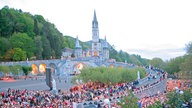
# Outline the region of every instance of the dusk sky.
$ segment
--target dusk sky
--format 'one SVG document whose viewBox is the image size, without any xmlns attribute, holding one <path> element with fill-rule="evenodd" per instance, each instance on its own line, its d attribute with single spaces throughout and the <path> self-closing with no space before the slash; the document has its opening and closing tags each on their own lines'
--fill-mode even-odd
<svg viewBox="0 0 192 108">
<path fill-rule="evenodd" d="M 1 8 L 7 5 L 11 8 L 20 9 L 25 12 L 29 12 L 34 15 L 37 14 L 42 15 L 45 19 L 54 24 L 59 31 L 64 35 L 68 35 L 74 37 L 78 36 L 79 40 L 84 41 L 88 41 L 92 39 L 92 24 L 94 9 L 96 12 L 97 18 L 99 25 L 99 30 L 101 40 L 106 36 L 107 40 L 110 44 L 115 46 L 115 49 L 120 50 L 120 49 L 129 53 L 130 54 L 138 54 L 142 57 L 151 59 L 155 57 L 159 57 L 165 60 L 179 56 L 185 55 L 185 45 L 192 41 L 192 0 L 0 0 L 0 8 Z"/>
</svg>

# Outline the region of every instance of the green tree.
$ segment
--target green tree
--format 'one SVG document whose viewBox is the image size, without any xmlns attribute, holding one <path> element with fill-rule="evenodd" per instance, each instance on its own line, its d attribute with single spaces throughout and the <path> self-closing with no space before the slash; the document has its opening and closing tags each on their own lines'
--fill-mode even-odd
<svg viewBox="0 0 192 108">
<path fill-rule="evenodd" d="M 14 49 L 15 48 L 20 48 L 24 51 L 26 52 L 28 58 L 32 58 L 30 57 L 34 56 L 35 47 L 33 39 L 29 37 L 26 33 L 14 33 L 10 39 L 11 43 Z"/>
<path fill-rule="evenodd" d="M 44 36 L 46 36 L 50 44 L 50 45 L 52 52 L 53 52 L 55 53 L 51 53 L 51 56 L 55 58 L 56 56 L 56 58 L 60 58 L 61 56 L 62 40 L 61 42 L 62 38 L 61 39 L 62 34 L 58 31 L 56 30 L 55 25 L 48 22 L 46 22 L 44 26 L 43 32 L 44 34 Z"/>
<path fill-rule="evenodd" d="M 137 55 L 133 55 L 135 54 L 129 56 L 131 57 L 129 58 L 131 63 L 133 64 L 142 65 L 142 64 L 138 59 L 139 56 Z"/>
<path fill-rule="evenodd" d="M 119 57 L 120 55 L 121 59 L 123 62 L 127 60 L 127 55 L 126 54 L 128 53 L 126 53 L 121 50 L 119 52 Z"/>
<path fill-rule="evenodd" d="M 166 94 L 166 96 L 168 99 L 169 100 L 165 103 L 172 107 L 175 108 L 181 108 L 183 103 L 183 101 L 181 96 L 178 92 L 177 94 L 175 90 L 174 92 L 169 92 L 171 93 Z"/>
<path fill-rule="evenodd" d="M 64 36 L 63 39 L 63 47 L 67 47 L 73 49 L 74 49 L 75 45 L 75 38 L 69 37 L 71 36 Z"/>
<path fill-rule="evenodd" d="M 0 65 L 0 71 L 4 73 L 5 75 L 9 74 L 10 70 L 9 66 L 4 66 Z"/>
<path fill-rule="evenodd" d="M 188 53 L 184 56 L 185 60 L 184 61 L 180 66 L 181 70 L 180 75 L 182 79 L 192 79 L 192 42 L 188 43 L 186 46 L 186 51 Z"/>
<path fill-rule="evenodd" d="M 0 60 L 2 60 L 3 59 L 5 54 L 11 49 L 11 45 L 8 39 L 3 37 L 0 37 L 0 56 L 1 56 Z"/>
<path fill-rule="evenodd" d="M 165 65 L 165 62 L 160 58 L 154 58 L 149 62 L 152 66 L 157 67 L 163 69 L 164 69 Z"/>
<path fill-rule="evenodd" d="M 187 54 L 192 54 L 192 41 L 190 42 L 186 45 L 186 50 Z"/>
<path fill-rule="evenodd" d="M 34 17 L 34 31 L 35 35 L 40 35 L 38 23 L 38 21 L 36 17 Z"/>
<path fill-rule="evenodd" d="M 32 68 L 27 66 L 22 66 L 22 69 L 26 77 L 29 73 L 29 71 L 32 71 Z"/>
<path fill-rule="evenodd" d="M 42 38 L 43 44 L 43 52 L 42 50 L 43 59 L 50 59 L 51 55 L 51 47 L 48 39 L 47 38 L 43 36 Z"/>
<path fill-rule="evenodd" d="M 43 59 L 42 54 L 43 48 L 41 36 L 35 36 L 34 40 L 36 49 L 35 50 L 35 54 L 37 59 L 39 60 Z"/>
<path fill-rule="evenodd" d="M 22 61 L 26 60 L 26 52 L 24 50 L 23 52 L 21 48 L 14 48 L 13 51 L 14 49 L 13 60 L 16 61 Z"/>
<path fill-rule="evenodd" d="M 85 82 L 91 81 L 90 80 L 94 82 L 98 82 L 110 85 L 113 84 L 125 82 L 131 82 L 137 79 L 137 73 L 139 70 L 141 74 L 141 78 L 143 78 L 145 75 L 145 70 L 142 68 L 129 69 L 125 68 L 115 68 L 101 67 L 98 67 L 94 68 L 84 68 L 81 70 L 80 79 L 81 79 Z"/>
<path fill-rule="evenodd" d="M 21 17 L 18 22 L 23 23 L 25 25 L 23 29 L 24 32 L 29 36 L 33 38 L 35 34 L 33 31 L 34 29 L 34 20 L 31 14 L 27 12 L 23 13 L 19 13 L 21 14 Z"/>
<path fill-rule="evenodd" d="M 166 96 L 168 99 L 166 102 L 167 105 L 171 106 L 171 108 L 182 108 L 184 102 L 189 102 L 191 97 L 192 97 L 192 93 L 191 90 L 184 90 L 183 92 L 185 93 L 182 94 L 178 93 L 175 91 L 167 93 Z"/>
<path fill-rule="evenodd" d="M 16 65 L 11 67 L 11 71 L 14 75 L 18 75 L 19 74 L 19 70 L 21 70 L 21 66 L 20 65 Z"/>
<path fill-rule="evenodd" d="M 0 11 L 0 32 L 1 36 L 4 36 L 8 38 L 12 35 L 13 31 L 13 27 L 14 23 L 12 19 L 12 11 L 11 13 L 12 10 L 8 8 L 10 7 L 7 6 L 3 7 Z"/>
<path fill-rule="evenodd" d="M 179 73 L 181 71 L 180 66 L 184 61 L 185 59 L 182 55 L 181 57 L 177 57 L 172 59 L 169 59 L 171 60 L 167 62 L 165 68 L 166 71 L 170 74 Z"/>
<path fill-rule="evenodd" d="M 43 18 L 43 16 L 40 15 L 36 15 L 34 16 L 34 33 L 35 33 L 35 35 L 43 35 L 43 28 L 45 23 L 46 23 L 45 19 Z M 35 21 L 36 20 L 36 22 Z M 35 24 L 36 23 L 36 24 Z"/>
<path fill-rule="evenodd" d="M 180 75 L 182 79 L 192 79 L 192 55 L 187 55 L 185 56 L 185 60 L 180 66 L 181 70 Z"/>
<path fill-rule="evenodd" d="M 14 50 L 12 49 L 10 49 L 6 54 L 4 57 L 4 60 L 8 61 L 13 60 Z"/>
<path fill-rule="evenodd" d="M 0 20 L 1 25 L 0 28 L 1 31 L 0 31 L 3 36 L 9 37 L 15 32 L 24 32 L 28 34 L 29 36 L 33 36 L 34 35 L 33 30 L 33 25 L 34 23 L 30 13 L 25 13 L 20 10 L 16 10 L 12 8 L 10 8 L 7 6 L 5 6 L 0 12 L 1 19 Z"/>
</svg>

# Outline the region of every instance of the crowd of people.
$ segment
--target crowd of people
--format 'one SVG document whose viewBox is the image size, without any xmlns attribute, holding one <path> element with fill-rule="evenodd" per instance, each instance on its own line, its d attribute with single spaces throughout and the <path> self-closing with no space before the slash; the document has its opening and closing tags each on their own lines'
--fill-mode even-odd
<svg viewBox="0 0 192 108">
<path fill-rule="evenodd" d="M 158 82 L 153 83 L 147 86 L 143 86 L 134 88 L 134 83 L 121 83 L 113 85 L 108 85 L 100 83 L 92 82 L 88 82 L 71 88 L 67 91 L 58 89 L 58 94 L 54 94 L 54 93 L 48 90 L 43 91 L 41 90 L 37 91 L 31 90 L 24 89 L 26 90 L 12 89 L 9 88 L 7 91 L 2 91 L 0 95 L 0 108 L 28 108 L 28 107 L 33 108 L 73 108 L 73 104 L 76 103 L 82 103 L 90 101 L 97 101 L 97 103 L 93 103 L 96 107 L 100 108 L 104 107 L 108 107 L 108 105 L 98 100 L 111 99 L 120 99 L 120 97 L 124 97 L 124 96 L 128 95 L 128 90 L 136 91 L 139 90 L 143 89 L 143 87 L 148 87 L 152 86 Z M 156 95 L 148 97 L 145 97 L 139 100 L 144 108 L 153 103 L 157 100 L 159 100 L 163 102 L 165 98 L 163 97 L 164 95 L 162 94 L 160 95 Z M 121 107 L 117 105 L 117 102 L 121 102 L 119 100 L 115 100 L 115 102 L 111 102 L 110 106 L 116 108 Z M 161 81 L 162 79 L 158 80 Z"/>
<path fill-rule="evenodd" d="M 139 103 L 142 103 L 140 104 L 141 106 L 139 107 L 143 108 L 146 108 L 151 105 L 156 103 L 158 100 L 160 103 L 160 104 L 164 105 L 163 104 L 167 99 L 165 95 L 165 93 L 159 93 L 161 94 L 156 94 L 152 96 L 148 96 L 143 98 L 139 100 Z"/>
<path fill-rule="evenodd" d="M 182 90 L 186 90 L 192 87 L 192 85 L 191 80 L 168 80 L 167 82 L 166 91 L 162 93 L 156 94 L 151 96 L 147 96 L 143 98 L 142 97 L 139 101 L 141 107 L 142 106 L 141 108 L 146 108 L 151 105 L 156 103 L 158 100 L 160 103 L 160 105 L 161 103 L 164 108 L 167 106 L 163 103 L 167 100 L 168 100 L 166 97 L 166 93 L 169 92 L 170 92 L 177 89 Z"/>
<path fill-rule="evenodd" d="M 42 91 L 26 90 L 21 90 L 17 89 L 17 90 L 9 88 L 7 91 L 1 92 L 0 107 L 9 107 L 7 108 L 14 107 L 18 107 L 23 108 L 28 107 L 32 107 L 36 108 L 41 107 L 46 107 L 60 108 L 71 107 L 73 106 L 73 102 L 80 103 L 88 101 L 101 100 L 112 97 L 120 97 L 126 95 L 128 95 L 127 89 L 131 88 L 130 87 L 129 84 L 124 83 L 111 86 L 110 87 L 104 84 L 100 84 L 91 82 L 89 83 L 83 84 L 80 86 L 76 86 L 72 88 L 68 91 L 58 90 L 58 95 L 56 95 L 49 91 Z M 116 105 L 118 104 L 114 103 L 110 105 L 116 107 L 118 106 Z M 97 106 L 105 106 L 98 103 L 97 103 Z"/>
<path fill-rule="evenodd" d="M 167 91 L 172 91 L 176 88 L 174 87 L 178 87 L 178 89 L 183 90 L 185 90 L 191 87 L 192 87 L 192 81 L 190 80 L 168 80 L 167 83 Z"/>
</svg>

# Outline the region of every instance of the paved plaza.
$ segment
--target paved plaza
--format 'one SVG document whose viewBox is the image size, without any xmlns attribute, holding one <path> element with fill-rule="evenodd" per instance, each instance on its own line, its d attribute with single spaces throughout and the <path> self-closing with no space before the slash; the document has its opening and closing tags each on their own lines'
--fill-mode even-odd
<svg viewBox="0 0 192 108">
<path fill-rule="evenodd" d="M 28 79 L 24 80 L 26 79 L 12 80 L 0 80 L 0 91 L 3 91 L 9 89 L 7 88 L 16 89 L 21 89 L 36 90 L 49 90 L 49 87 L 46 85 L 45 78 L 44 76 L 43 78 L 35 79 L 36 78 L 32 79 Z M 67 82 L 66 83 L 64 79 L 62 79 L 59 81 L 58 79 L 54 79 L 56 80 L 57 89 L 67 90 L 71 87 L 75 85 L 70 82 L 71 77 L 69 77 L 69 81 Z"/>
</svg>

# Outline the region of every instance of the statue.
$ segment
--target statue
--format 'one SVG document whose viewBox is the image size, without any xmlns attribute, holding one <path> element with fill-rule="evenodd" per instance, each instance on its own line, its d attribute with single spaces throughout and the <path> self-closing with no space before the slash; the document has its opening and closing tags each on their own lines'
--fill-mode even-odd
<svg viewBox="0 0 192 108">
<path fill-rule="evenodd" d="M 137 74 L 137 78 L 139 81 L 140 77 L 140 72 L 138 70 Z"/>
<path fill-rule="evenodd" d="M 47 67 L 46 70 L 46 82 L 47 86 L 51 89 L 49 90 L 53 92 L 53 94 L 57 95 L 58 93 L 56 86 L 56 82 L 52 75 L 51 68 Z"/>
<path fill-rule="evenodd" d="M 52 78 L 52 90 L 53 94 L 58 95 L 58 91 L 56 87 L 56 82 L 54 78 Z"/>
</svg>

